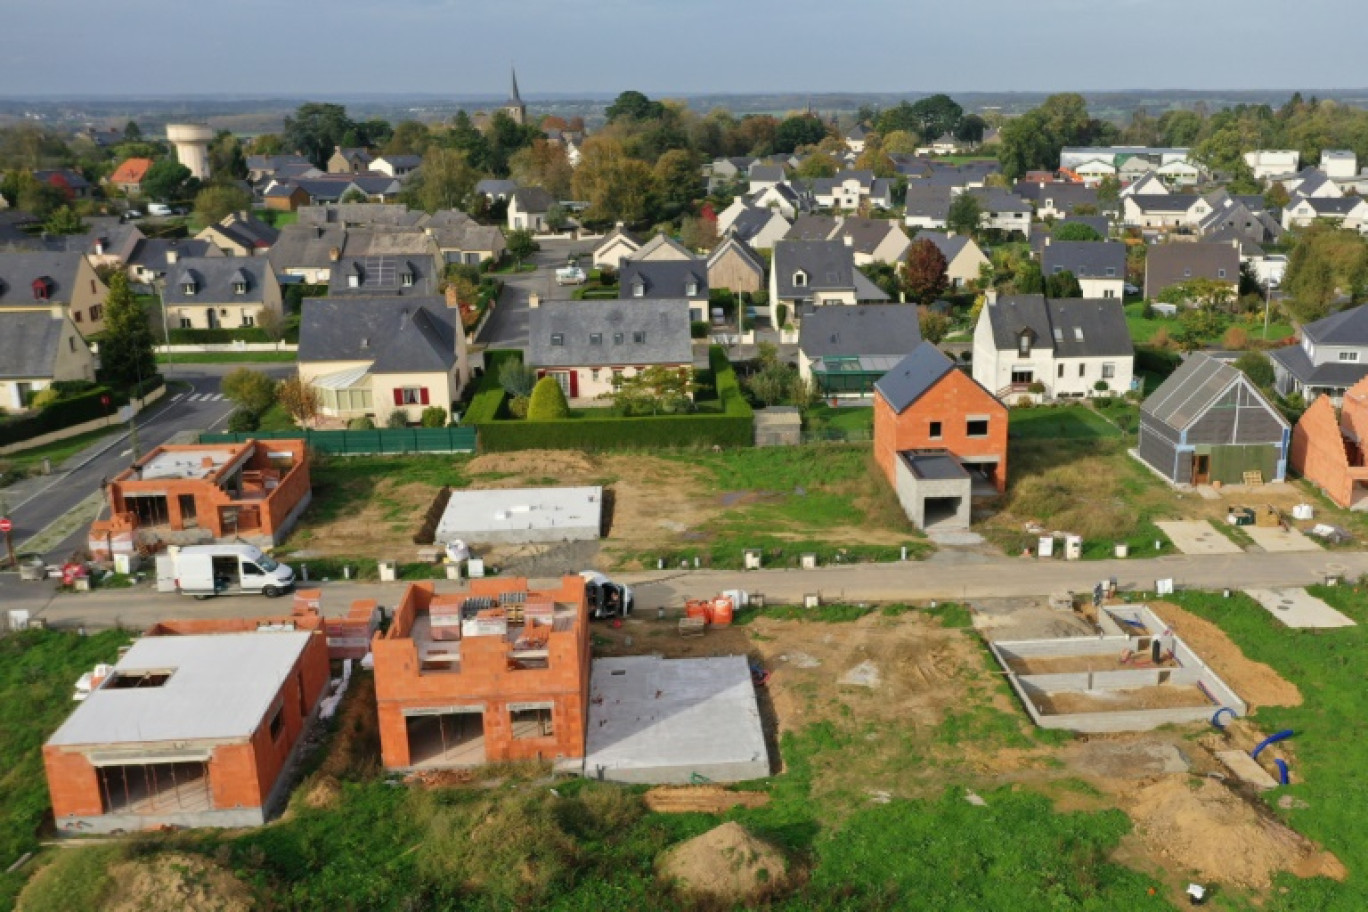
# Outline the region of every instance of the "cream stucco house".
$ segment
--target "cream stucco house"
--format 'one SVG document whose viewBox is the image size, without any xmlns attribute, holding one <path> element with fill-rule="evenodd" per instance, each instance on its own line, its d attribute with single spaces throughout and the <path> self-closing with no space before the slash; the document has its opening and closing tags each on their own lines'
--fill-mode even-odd
<svg viewBox="0 0 1368 912">
<path fill-rule="evenodd" d="M 30 394 L 46 388 L 56 381 L 95 380 L 95 360 L 88 346 L 61 304 L 52 304 L 47 306 L 0 308 L 0 410 L 13 412 L 25 409 Z"/>
</svg>

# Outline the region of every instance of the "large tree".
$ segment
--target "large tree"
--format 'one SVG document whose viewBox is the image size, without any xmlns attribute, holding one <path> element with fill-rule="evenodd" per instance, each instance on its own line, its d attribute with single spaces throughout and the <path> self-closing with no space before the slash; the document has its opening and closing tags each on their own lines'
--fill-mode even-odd
<svg viewBox="0 0 1368 912">
<path fill-rule="evenodd" d="M 443 209 L 461 208 L 466 205 L 481 175 L 469 164 L 464 153 L 454 149 L 432 148 L 423 156 L 422 165 L 417 174 L 411 177 L 404 192 L 404 197 L 407 202 L 430 213 Z"/>
<path fill-rule="evenodd" d="M 922 99 L 911 105 L 911 114 L 916 119 L 921 135 L 928 140 L 937 138 L 948 132 L 954 132 L 963 116 L 963 108 L 946 94 L 937 94 Z"/>
<path fill-rule="evenodd" d="M 672 220 L 690 208 L 694 200 L 702 195 L 703 183 L 698 163 L 692 153 L 682 150 L 672 150 L 663 154 L 657 161 L 653 169 L 653 183 L 657 206 L 656 217 L 662 220 Z"/>
<path fill-rule="evenodd" d="M 583 217 L 592 223 L 605 224 L 622 221 L 632 225 L 646 222 L 650 211 L 650 199 L 654 186 L 654 175 L 647 163 L 628 157 L 621 143 L 613 135 L 601 134 L 587 139 L 583 147 L 580 165 L 575 170 L 572 183 L 574 196 L 589 203 Z"/>
<path fill-rule="evenodd" d="M 106 329 L 100 344 L 101 371 L 107 380 L 117 386 L 129 386 L 156 374 L 153 333 L 146 313 L 134 297 L 125 272 L 115 271 L 109 278 L 104 314 Z"/>
<path fill-rule="evenodd" d="M 948 288 L 947 261 L 935 244 L 925 238 L 913 242 L 906 255 L 903 276 L 903 285 L 909 299 L 914 303 L 929 305 Z"/>
<path fill-rule="evenodd" d="M 282 139 L 287 150 L 297 152 L 307 158 L 317 167 L 325 168 L 336 147 L 345 145 L 349 133 L 354 134 L 356 125 L 348 116 L 345 107 L 341 105 L 311 102 L 301 105 L 293 115 L 285 118 Z"/>
<path fill-rule="evenodd" d="M 197 222 L 205 226 L 215 224 L 233 212 L 250 210 L 252 203 L 251 195 L 238 187 L 231 186 L 210 186 L 200 191 L 195 197 L 194 210 Z"/>
<path fill-rule="evenodd" d="M 218 132 L 210 144 L 208 150 L 210 173 L 215 181 L 232 181 L 246 179 L 248 172 L 245 156 L 241 143 L 237 137 L 228 130 Z"/>
<path fill-rule="evenodd" d="M 789 153 L 800 147 L 817 144 L 828 135 L 828 128 L 819 118 L 809 115 L 798 115 L 786 119 L 779 124 L 775 131 L 773 143 L 776 152 Z"/>
<path fill-rule="evenodd" d="M 947 228 L 961 235 L 971 235 L 980 228 L 982 211 L 980 204 L 976 196 L 967 192 L 961 192 L 952 199 L 947 216 Z"/>
<path fill-rule="evenodd" d="M 199 183 L 188 168 L 173 159 L 167 158 L 156 162 L 149 167 L 141 183 L 141 189 L 144 196 L 161 201 L 174 201 L 183 199 L 191 195 L 198 189 Z"/>
<path fill-rule="evenodd" d="M 569 199 L 574 169 L 570 164 L 564 146 L 544 139 L 537 139 L 529 146 L 516 152 L 509 161 L 510 175 L 522 186 L 534 186 L 543 188 L 557 199 Z"/>
<path fill-rule="evenodd" d="M 1037 108 L 1007 122 L 1002 129 L 999 156 L 1004 174 L 1013 180 L 1029 170 L 1045 169 L 1052 170 L 1058 167 L 1061 149 L 1066 146 L 1084 146 L 1112 142 L 1118 132 L 1115 126 L 1090 117 L 1083 97 L 1075 93 L 1063 93 L 1050 96 Z"/>
<path fill-rule="evenodd" d="M 664 112 L 664 106 L 661 102 L 653 101 L 639 91 L 630 90 L 620 93 L 616 100 L 604 110 L 609 124 L 621 121 L 644 121 L 661 117 Z"/>
</svg>

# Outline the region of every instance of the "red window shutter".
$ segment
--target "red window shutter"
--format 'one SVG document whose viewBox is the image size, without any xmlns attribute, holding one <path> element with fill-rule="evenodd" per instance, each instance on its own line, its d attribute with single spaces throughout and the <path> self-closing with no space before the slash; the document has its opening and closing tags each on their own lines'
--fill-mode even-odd
<svg viewBox="0 0 1368 912">
<path fill-rule="evenodd" d="M 547 375 L 545 370 L 538 370 L 536 373 L 537 378 L 540 379 Z"/>
<path fill-rule="evenodd" d="M 401 407 L 404 403 L 403 388 L 394 388 L 393 393 L 394 404 Z"/>
<path fill-rule="evenodd" d="M 569 392 L 570 398 L 576 398 L 578 395 L 578 370 L 573 370 L 569 372 Z"/>
<path fill-rule="evenodd" d="M 429 405 L 429 389 L 425 387 L 420 389 L 420 403 L 423 405 Z"/>
</svg>

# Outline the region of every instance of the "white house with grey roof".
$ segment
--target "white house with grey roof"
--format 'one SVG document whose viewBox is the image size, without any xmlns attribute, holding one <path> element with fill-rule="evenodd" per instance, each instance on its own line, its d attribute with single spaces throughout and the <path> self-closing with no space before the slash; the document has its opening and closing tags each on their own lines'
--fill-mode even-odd
<svg viewBox="0 0 1368 912">
<path fill-rule="evenodd" d="M 1120 299 L 1048 299 L 1041 295 L 1020 295 L 999 299 L 991 292 L 975 328 L 972 367 L 973 379 L 1009 405 L 1026 396 L 1034 400 L 1082 398 L 1126 392 L 1132 387 L 1134 350 Z M 1105 383 L 1105 390 L 1097 389 L 1098 383 Z"/>
<path fill-rule="evenodd" d="M 95 377 L 95 360 L 83 337 L 62 305 L 0 308 L 0 411 L 23 411 L 31 395 L 59 381 L 93 381 Z"/>
<path fill-rule="evenodd" d="M 1055 241 L 1047 236 L 1041 254 L 1041 271 L 1046 277 L 1068 271 L 1078 280 L 1083 298 L 1107 299 L 1123 297 L 1126 272 L 1126 248 L 1125 244 L 1100 241 Z"/>
<path fill-rule="evenodd" d="M 811 181 L 811 193 L 817 206 L 830 209 L 855 210 L 867 201 L 872 206 L 884 209 L 892 208 L 892 180 L 877 177 L 870 171 L 848 170 L 839 172 L 831 178 L 816 178 Z"/>
<path fill-rule="evenodd" d="M 235 329 L 257 326 L 265 310 L 280 316 L 283 312 L 280 286 L 267 258 L 211 257 L 181 257 L 167 269 L 163 297 L 169 326 L 187 329 Z"/>
<path fill-rule="evenodd" d="M 775 245 L 769 280 L 770 316 L 773 327 L 781 326 L 779 306 L 784 306 L 788 320 L 799 323 L 806 314 L 819 306 L 852 305 L 864 302 L 878 303 L 888 301 L 888 296 L 854 267 L 853 251 L 841 241 L 825 240 L 780 240 Z"/>
<path fill-rule="evenodd" d="M 442 296 L 401 298 L 306 298 L 303 303 L 298 356 L 299 377 L 318 391 L 323 418 L 342 422 L 367 416 L 383 427 L 393 412 L 402 411 L 408 423 L 418 423 L 425 408 L 438 406 L 449 412 L 470 377 L 471 365 L 464 331 L 459 328 L 459 315 Z"/>
<path fill-rule="evenodd" d="M 614 377 L 630 378 L 650 367 L 664 367 L 692 375 L 693 364 L 689 300 L 679 299 L 548 301 L 531 310 L 527 362 L 539 375 L 556 378 L 572 407 L 604 406 L 602 398 L 614 391 Z"/>
<path fill-rule="evenodd" d="M 1299 392 L 1308 404 L 1320 395 L 1329 395 L 1337 406 L 1347 389 L 1368 375 L 1368 304 L 1341 311 L 1303 326 L 1300 344 L 1278 348 L 1270 352 L 1275 374 L 1275 388 L 1284 396 Z"/>
<path fill-rule="evenodd" d="M 619 274 L 619 298 L 625 301 L 638 301 L 658 299 L 685 299 L 689 302 L 690 320 L 697 322 L 707 321 L 708 317 L 709 288 L 707 262 L 701 258 L 692 257 L 687 260 L 664 259 L 660 260 L 631 259 L 622 262 Z"/>
</svg>

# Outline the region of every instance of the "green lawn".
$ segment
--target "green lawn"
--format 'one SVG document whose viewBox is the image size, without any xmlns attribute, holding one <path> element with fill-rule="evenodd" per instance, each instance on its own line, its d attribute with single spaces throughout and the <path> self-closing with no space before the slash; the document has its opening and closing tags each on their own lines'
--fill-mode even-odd
<svg viewBox="0 0 1368 912">
<path fill-rule="evenodd" d="M 273 403 L 260 417 L 259 431 L 291 431 L 297 428 L 295 422 L 279 403 Z"/>
<path fill-rule="evenodd" d="M 854 406 L 833 408 L 824 402 L 807 410 L 804 417 L 812 428 L 828 428 L 849 431 L 872 433 L 873 423 L 873 406 Z"/>
<path fill-rule="evenodd" d="M 288 225 L 295 224 L 298 220 L 298 213 L 291 211 L 283 211 L 268 209 L 263 209 L 253 212 L 260 220 L 270 225 L 278 230 Z"/>
<path fill-rule="evenodd" d="M 1149 342 L 1161 328 L 1165 329 L 1171 338 L 1176 337 L 1182 328 L 1178 319 L 1159 316 L 1147 319 L 1143 315 L 1145 305 L 1143 300 L 1124 305 L 1127 324 L 1133 341 L 1140 344 Z M 1268 326 L 1267 341 L 1277 341 L 1294 335 L 1295 330 L 1289 323 L 1273 322 Z M 1265 339 L 1262 321 L 1251 324 L 1233 324 L 1244 326 L 1252 343 Z M 1202 340 L 1205 345 L 1220 346 L 1224 332 L 1215 336 Z"/>
<path fill-rule="evenodd" d="M 210 364 L 233 363 L 251 364 L 260 363 L 293 363 L 296 359 L 296 351 L 268 351 L 266 352 L 222 352 L 175 354 L 158 354 L 156 359 L 158 364 Z"/>
<path fill-rule="evenodd" d="M 1121 437 L 1121 431 L 1088 407 L 1081 405 L 1011 408 L 1009 416 L 1009 437 L 1020 439 L 1079 439 Z"/>
<path fill-rule="evenodd" d="M 126 430 L 126 426 L 102 429 L 42 446 L 20 451 L 7 456 L 0 456 L 0 464 L 8 463 L 13 466 L 26 469 L 38 466 L 44 458 L 50 459 L 54 470 L 72 456 L 103 440 L 110 439 Z"/>
</svg>

